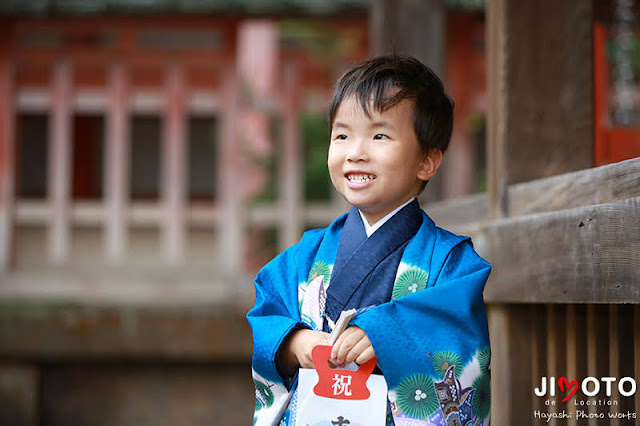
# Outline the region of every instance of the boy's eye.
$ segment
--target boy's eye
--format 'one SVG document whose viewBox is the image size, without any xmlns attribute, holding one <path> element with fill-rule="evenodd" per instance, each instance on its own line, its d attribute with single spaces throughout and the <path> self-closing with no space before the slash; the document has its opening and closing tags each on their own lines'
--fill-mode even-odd
<svg viewBox="0 0 640 426">
<path fill-rule="evenodd" d="M 388 139 L 388 136 L 383 134 L 377 134 L 374 136 L 374 140 L 379 140 Z"/>
<path fill-rule="evenodd" d="M 344 134 L 340 134 L 335 137 L 336 140 L 346 140 L 349 138 Z"/>
</svg>

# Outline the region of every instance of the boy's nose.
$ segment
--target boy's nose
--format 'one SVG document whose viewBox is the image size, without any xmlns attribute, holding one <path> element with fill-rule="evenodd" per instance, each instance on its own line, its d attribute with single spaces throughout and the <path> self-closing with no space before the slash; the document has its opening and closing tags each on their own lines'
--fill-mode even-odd
<svg viewBox="0 0 640 426">
<path fill-rule="evenodd" d="M 362 140 L 355 140 L 351 147 L 350 151 L 348 152 L 347 159 L 349 161 L 355 162 L 360 161 L 368 161 L 369 159 L 366 148 L 366 142 Z"/>
</svg>

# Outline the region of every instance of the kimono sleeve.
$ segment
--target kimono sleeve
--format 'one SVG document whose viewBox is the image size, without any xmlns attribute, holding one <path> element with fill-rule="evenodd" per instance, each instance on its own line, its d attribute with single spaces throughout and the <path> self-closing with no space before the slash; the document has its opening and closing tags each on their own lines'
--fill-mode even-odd
<svg viewBox="0 0 640 426">
<path fill-rule="evenodd" d="M 276 382 L 282 383 L 284 378 L 278 373 L 276 358 L 279 348 L 286 337 L 300 322 L 297 298 L 297 276 L 294 246 L 281 254 L 263 268 L 255 279 L 256 298 L 254 307 L 247 313 L 247 319 L 252 329 L 253 341 L 253 369 L 266 379 Z"/>
<path fill-rule="evenodd" d="M 393 300 L 362 313 L 352 322 L 365 331 L 371 342 L 390 389 L 397 393 L 399 402 L 406 397 L 409 402 L 416 395 L 403 395 L 404 389 L 422 381 L 431 383 L 419 389 L 433 388 L 435 383 L 446 378 L 447 373 L 452 374 L 462 383 L 462 388 L 469 388 L 483 372 L 488 372 L 489 342 L 487 319 L 482 294 L 485 284 L 490 272 L 490 265 L 475 253 L 469 239 L 463 239 L 442 255 L 444 261 L 431 264 L 430 275 L 435 274 L 434 282 L 423 290 Z M 476 417 L 483 418 L 489 413 L 483 405 Z M 437 410 L 439 404 L 436 398 L 428 410 Z"/>
</svg>

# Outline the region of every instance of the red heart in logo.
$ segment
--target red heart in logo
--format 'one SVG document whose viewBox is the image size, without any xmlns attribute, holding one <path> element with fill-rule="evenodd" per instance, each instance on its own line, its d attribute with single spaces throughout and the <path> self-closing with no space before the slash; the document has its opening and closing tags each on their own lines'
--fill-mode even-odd
<svg viewBox="0 0 640 426">
<path fill-rule="evenodd" d="M 558 386 L 562 392 L 569 391 L 569 395 L 564 398 L 561 402 L 566 402 L 577 392 L 578 388 L 578 384 L 577 380 L 572 380 L 570 383 L 566 377 L 563 376 L 558 379 Z"/>
</svg>

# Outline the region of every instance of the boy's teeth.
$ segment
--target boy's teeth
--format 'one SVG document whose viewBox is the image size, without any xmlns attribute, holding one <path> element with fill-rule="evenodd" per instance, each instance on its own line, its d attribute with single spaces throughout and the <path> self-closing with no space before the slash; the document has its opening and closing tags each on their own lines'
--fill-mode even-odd
<svg viewBox="0 0 640 426">
<path fill-rule="evenodd" d="M 351 174 L 347 176 L 350 181 L 357 182 L 364 182 L 369 181 L 374 179 L 374 177 L 375 176 L 366 174 L 364 175 L 360 174 L 356 175 Z"/>
</svg>

